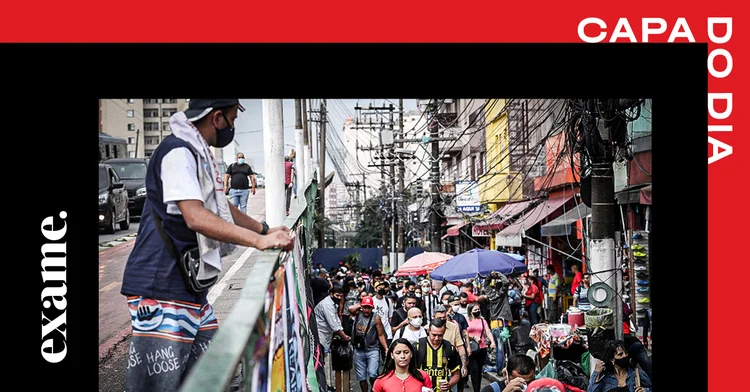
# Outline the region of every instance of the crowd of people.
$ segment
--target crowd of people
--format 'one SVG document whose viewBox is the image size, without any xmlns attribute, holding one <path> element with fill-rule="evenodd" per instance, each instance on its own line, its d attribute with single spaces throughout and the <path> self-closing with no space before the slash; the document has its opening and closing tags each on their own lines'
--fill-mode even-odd
<svg viewBox="0 0 750 392">
<path fill-rule="evenodd" d="M 574 280 L 575 287 L 565 286 L 551 265 L 544 276 L 535 271 L 509 277 L 498 273 L 482 278 L 453 281 L 434 281 L 427 276 L 396 277 L 372 268 L 359 272 L 342 263 L 328 272 L 320 263 L 314 269 L 311 281 L 319 339 L 324 349 L 325 387 L 332 391 L 335 378 L 331 370 L 331 345 L 336 338 L 353 345 L 352 375 L 362 392 L 377 391 L 423 392 L 428 390 L 461 392 L 468 387 L 475 392 L 512 391 L 532 391 L 536 386 L 554 388 L 560 381 L 545 376 L 537 380 L 539 361 L 526 353 L 505 353 L 497 348 L 503 344 L 498 331 L 524 323 L 534 325 L 541 322 L 560 323 L 559 307 L 549 307 L 549 302 L 558 302 L 563 288 L 572 292 L 581 309 L 587 305 L 586 291 L 590 276 L 583 274 Z M 628 335 L 627 341 L 609 341 L 606 353 L 591 374 L 588 392 L 622 391 L 650 392 L 650 359 L 642 357 L 643 351 L 634 348 L 638 339 Z M 489 365 L 495 365 L 501 380 L 482 388 L 482 378 Z M 559 392 L 574 390 L 567 386 Z"/>
</svg>

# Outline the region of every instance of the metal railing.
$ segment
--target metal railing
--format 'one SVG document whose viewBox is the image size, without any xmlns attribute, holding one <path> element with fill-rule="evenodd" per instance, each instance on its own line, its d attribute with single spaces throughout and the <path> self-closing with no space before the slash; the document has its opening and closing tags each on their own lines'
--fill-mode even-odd
<svg viewBox="0 0 750 392">
<path fill-rule="evenodd" d="M 238 367 L 242 369 L 243 390 L 250 390 L 252 369 L 257 359 L 258 351 L 267 350 L 270 342 L 268 325 L 274 322 L 266 314 L 266 302 L 270 283 L 274 281 L 280 265 L 290 258 L 289 253 L 277 249 L 257 252 L 252 256 L 254 262 L 239 296 L 227 318 L 221 323 L 208 349 L 199 359 L 187 376 L 180 390 L 184 392 L 222 392 L 228 390 L 237 373 Z M 301 232 L 304 238 L 300 238 L 302 260 L 305 271 L 304 279 L 309 279 L 311 258 L 310 245 L 313 241 L 313 229 L 315 217 L 315 203 L 318 191 L 317 184 L 314 178 L 304 187 L 304 198 L 298 197 L 299 203 L 292 202 L 289 214 L 283 224 L 291 229 L 293 235 Z"/>
</svg>

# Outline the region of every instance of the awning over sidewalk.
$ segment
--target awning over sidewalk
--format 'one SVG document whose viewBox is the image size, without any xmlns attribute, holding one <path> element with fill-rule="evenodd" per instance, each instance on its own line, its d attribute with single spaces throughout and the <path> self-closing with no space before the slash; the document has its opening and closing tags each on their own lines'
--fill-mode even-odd
<svg viewBox="0 0 750 392">
<path fill-rule="evenodd" d="M 527 212 L 512 224 L 501 231 L 496 236 L 496 246 L 517 247 L 522 246 L 522 240 L 526 230 L 532 227 L 548 216 L 553 213 L 559 208 L 573 198 L 573 193 L 569 196 L 546 200 Z"/>
<path fill-rule="evenodd" d="M 651 191 L 652 189 L 651 184 L 639 184 L 635 185 L 631 185 L 617 193 L 615 196 L 618 204 L 632 204 L 651 205 Z"/>
<path fill-rule="evenodd" d="M 572 231 L 572 226 L 579 220 L 585 218 L 591 214 L 591 208 L 582 203 L 575 208 L 567 211 L 561 216 L 548 223 L 541 226 L 541 236 L 563 236 L 570 235 Z"/>
<path fill-rule="evenodd" d="M 534 200 L 528 200 L 519 202 L 507 203 L 484 220 L 473 225 L 479 230 L 488 230 L 500 228 L 503 223 L 508 219 L 524 211 Z"/>
<path fill-rule="evenodd" d="M 466 225 L 465 221 L 464 223 L 457 224 L 448 228 L 447 231 L 447 236 L 458 236 L 461 228 Z"/>
</svg>

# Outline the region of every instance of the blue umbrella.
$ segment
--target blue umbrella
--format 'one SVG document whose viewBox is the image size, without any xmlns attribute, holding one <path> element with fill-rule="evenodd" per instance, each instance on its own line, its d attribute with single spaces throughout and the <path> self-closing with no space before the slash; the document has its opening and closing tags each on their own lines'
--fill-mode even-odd
<svg viewBox="0 0 750 392">
<path fill-rule="evenodd" d="M 474 249 L 470 251 L 463 253 L 452 258 L 433 271 L 431 275 L 432 279 L 453 281 L 463 279 L 474 278 L 478 275 L 482 276 L 486 276 L 495 271 L 507 275 L 515 273 L 522 273 L 527 271 L 527 266 L 521 261 L 513 257 L 502 252 L 490 250 L 478 249 Z"/>
</svg>

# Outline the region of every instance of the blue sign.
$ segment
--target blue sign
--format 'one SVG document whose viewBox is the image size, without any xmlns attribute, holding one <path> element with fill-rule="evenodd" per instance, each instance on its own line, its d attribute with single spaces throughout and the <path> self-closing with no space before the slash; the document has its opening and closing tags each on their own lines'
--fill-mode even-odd
<svg viewBox="0 0 750 392">
<path fill-rule="evenodd" d="M 479 206 L 458 206 L 457 209 L 458 212 L 480 212 L 481 210 L 481 205 L 477 205 Z"/>
</svg>

